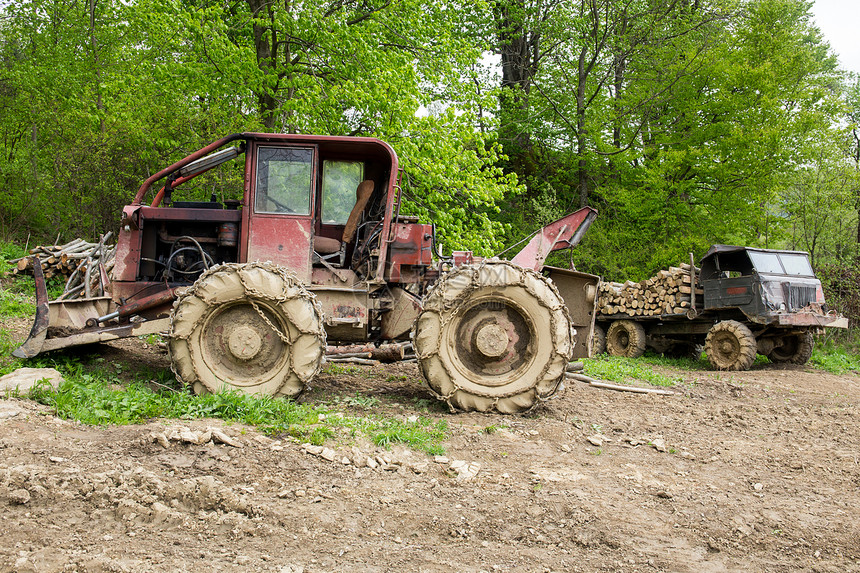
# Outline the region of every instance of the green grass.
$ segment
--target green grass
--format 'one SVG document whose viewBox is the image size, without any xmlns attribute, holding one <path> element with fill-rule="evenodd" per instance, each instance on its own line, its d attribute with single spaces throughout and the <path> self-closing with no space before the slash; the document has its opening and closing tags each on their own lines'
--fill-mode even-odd
<svg viewBox="0 0 860 573">
<path fill-rule="evenodd" d="M 810 364 L 815 367 L 826 371 L 830 373 L 840 375 L 849 372 L 860 372 L 860 357 L 855 353 L 849 351 L 845 346 L 839 345 L 832 341 L 828 341 L 823 344 L 818 344 L 814 347 L 812 356 L 810 360 Z"/>
<path fill-rule="evenodd" d="M 602 380 L 621 383 L 627 383 L 642 381 L 654 386 L 671 386 L 682 382 L 682 376 L 667 376 L 654 370 L 653 365 L 669 366 L 670 365 L 682 368 L 689 368 L 675 363 L 690 363 L 694 361 L 687 359 L 673 359 L 651 356 L 647 360 L 642 358 L 634 359 L 619 357 L 612 357 L 604 354 L 598 357 L 583 360 L 586 374 Z"/>
<path fill-rule="evenodd" d="M 411 421 L 377 415 L 351 416 L 334 411 L 324 405 L 308 405 L 277 398 L 252 396 L 230 391 L 199 396 L 171 388 L 171 380 L 124 383 L 112 369 L 112 364 L 101 364 L 99 368 L 86 367 L 79 361 L 69 358 L 54 364 L 66 378 L 57 391 L 46 385 L 39 386 L 30 393 L 31 398 L 54 409 L 57 416 L 91 425 L 136 424 L 159 418 L 187 420 L 205 418 L 218 418 L 229 422 L 249 425 L 268 435 L 293 437 L 297 440 L 319 445 L 330 439 L 347 440 L 364 437 L 379 446 L 387 448 L 396 443 L 433 455 L 444 453 L 442 443 L 448 436 L 447 422 L 423 418 Z M 147 378 L 136 372 L 135 378 Z"/>
</svg>

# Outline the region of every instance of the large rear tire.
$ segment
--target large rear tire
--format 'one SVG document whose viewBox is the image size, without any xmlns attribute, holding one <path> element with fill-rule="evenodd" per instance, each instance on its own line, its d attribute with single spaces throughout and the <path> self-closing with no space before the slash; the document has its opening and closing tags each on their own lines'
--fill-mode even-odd
<svg viewBox="0 0 860 573">
<path fill-rule="evenodd" d="M 192 387 L 195 393 L 217 392 L 227 387 L 250 394 L 297 397 L 320 369 L 324 357 L 325 337 L 320 308 L 313 295 L 306 290 L 292 272 L 271 263 L 229 264 L 214 267 L 207 271 L 175 301 L 171 318 L 168 347 L 172 368 L 178 379 Z"/>
<path fill-rule="evenodd" d="M 637 322 L 626 320 L 620 320 L 612 323 L 606 335 L 606 350 L 611 355 L 632 358 L 638 358 L 644 354 L 646 347 L 646 335 L 643 326 Z"/>
<path fill-rule="evenodd" d="M 726 320 L 718 323 L 711 327 L 706 337 L 704 350 L 711 365 L 718 370 L 743 371 L 748 370 L 753 364 L 756 354 L 756 341 L 755 337 L 748 327 L 741 323 L 733 320 Z"/>
<path fill-rule="evenodd" d="M 814 346 L 814 337 L 810 331 L 805 331 L 799 334 L 786 335 L 782 337 L 782 345 L 774 348 L 771 351 L 767 356 L 773 363 L 788 363 L 801 365 L 806 363 L 811 357 Z"/>
<path fill-rule="evenodd" d="M 593 330 L 591 340 L 591 352 L 590 357 L 598 356 L 606 352 L 606 333 L 602 326 L 595 324 Z"/>
<path fill-rule="evenodd" d="M 504 260 L 460 267 L 443 276 L 426 296 L 423 311 L 413 327 L 412 339 L 421 372 L 436 397 L 447 402 L 451 408 L 467 411 L 522 413 L 554 395 L 563 381 L 565 369 L 572 356 L 574 344 L 574 333 L 565 304 L 552 282 L 535 272 Z"/>
</svg>

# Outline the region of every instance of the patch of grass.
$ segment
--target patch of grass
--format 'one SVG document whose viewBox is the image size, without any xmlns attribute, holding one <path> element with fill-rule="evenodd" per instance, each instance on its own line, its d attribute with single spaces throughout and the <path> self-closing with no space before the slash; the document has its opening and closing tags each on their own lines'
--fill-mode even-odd
<svg viewBox="0 0 860 573">
<path fill-rule="evenodd" d="M 364 373 L 363 369 L 354 365 L 342 365 L 338 363 L 328 362 L 322 371 L 322 373 L 332 375 L 341 375 L 345 374 L 354 375 L 360 375 Z"/>
<path fill-rule="evenodd" d="M 849 351 L 844 347 L 836 344 L 829 340 L 825 344 L 815 345 L 812 356 L 809 363 L 814 366 L 830 373 L 840 375 L 852 371 L 856 373 L 860 371 L 860 356 Z"/>
<path fill-rule="evenodd" d="M 307 405 L 270 397 L 251 396 L 232 391 L 196 396 L 184 391 L 175 391 L 169 385 L 152 379 L 156 386 L 142 382 L 123 384 L 109 363 L 103 370 L 86 369 L 79 361 L 69 360 L 55 365 L 66 379 L 56 391 L 48 385 L 38 385 L 30 393 L 31 398 L 54 409 L 58 417 L 77 420 L 88 425 L 137 424 L 156 418 L 188 419 L 213 418 L 253 426 L 265 434 L 286 436 L 319 445 L 332 438 L 365 436 L 377 445 L 385 447 L 397 442 L 435 456 L 445 452 L 441 442 L 447 438 L 448 431 L 447 422 L 419 418 L 414 422 L 379 416 L 352 417 L 334 413 L 324 406 Z"/>
<path fill-rule="evenodd" d="M 359 407 L 365 410 L 369 410 L 380 404 L 380 400 L 376 397 L 363 395 L 358 391 L 355 396 L 340 397 L 335 400 L 335 403 L 347 406 Z"/>
<path fill-rule="evenodd" d="M 709 369 L 709 365 L 702 352 L 696 357 L 670 357 L 661 355 L 648 351 L 638 360 L 645 363 L 665 367 L 672 367 L 685 370 L 705 370 Z"/>
<path fill-rule="evenodd" d="M 648 363 L 638 359 L 602 355 L 598 357 L 583 360 L 585 367 L 585 372 L 590 376 L 604 380 L 621 383 L 629 383 L 633 381 L 642 381 L 654 386 L 671 386 L 682 382 L 681 376 L 667 376 L 653 370 Z M 659 364 L 664 365 L 663 360 L 679 360 L 674 359 L 659 358 Z"/>
</svg>

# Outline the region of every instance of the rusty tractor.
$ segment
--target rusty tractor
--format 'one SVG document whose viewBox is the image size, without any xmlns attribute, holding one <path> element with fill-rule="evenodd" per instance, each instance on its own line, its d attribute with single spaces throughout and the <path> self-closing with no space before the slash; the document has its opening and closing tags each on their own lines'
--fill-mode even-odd
<svg viewBox="0 0 860 573">
<path fill-rule="evenodd" d="M 50 350 L 150 333 L 166 333 L 169 356 L 175 376 L 197 393 L 216 392 L 226 387 L 249 393 L 297 397 L 322 368 L 326 344 L 412 340 L 420 370 L 434 396 L 458 410 L 524 412 L 557 393 L 571 358 L 587 356 L 595 312 L 597 276 L 543 265 L 550 252 L 575 246 L 597 214 L 592 208 L 584 208 L 542 228 L 512 260 L 482 259 L 464 251 L 442 257 L 433 225 L 400 213 L 401 199 L 399 160 L 390 145 L 373 138 L 246 133 L 225 136 L 148 178 L 122 213 L 114 267 L 104 296 L 48 302 L 40 265 L 36 264 L 37 312 L 30 336 L 14 355 L 27 358 Z M 245 162 L 242 199 L 200 202 L 172 201 L 173 190 L 203 173 L 235 159 Z M 157 182 L 161 182 L 149 205 L 142 203 Z"/>
</svg>

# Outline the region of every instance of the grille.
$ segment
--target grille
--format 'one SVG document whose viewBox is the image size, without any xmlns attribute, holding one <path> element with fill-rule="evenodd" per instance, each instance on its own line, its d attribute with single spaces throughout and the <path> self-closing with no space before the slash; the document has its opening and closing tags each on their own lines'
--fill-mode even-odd
<svg viewBox="0 0 860 573">
<path fill-rule="evenodd" d="M 812 286 L 801 286 L 789 285 L 787 301 L 788 303 L 789 309 L 794 310 L 800 309 L 816 301 L 816 287 Z"/>
</svg>

